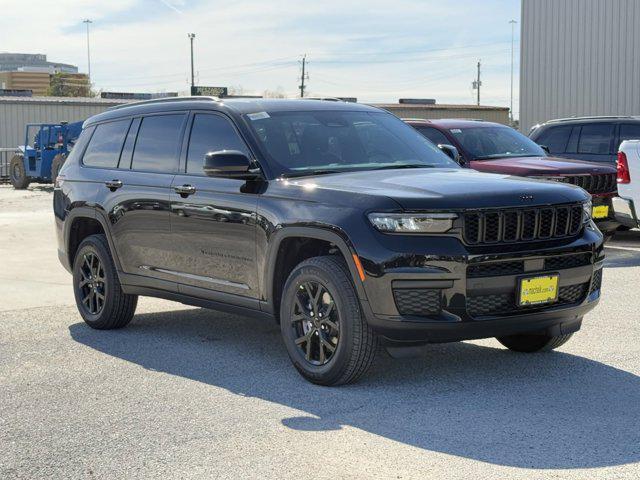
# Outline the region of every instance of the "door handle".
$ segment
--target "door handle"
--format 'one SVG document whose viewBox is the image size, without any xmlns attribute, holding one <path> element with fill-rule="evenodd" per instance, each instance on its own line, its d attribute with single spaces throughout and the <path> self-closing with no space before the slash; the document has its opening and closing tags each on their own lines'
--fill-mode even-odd
<svg viewBox="0 0 640 480">
<path fill-rule="evenodd" d="M 122 181 L 115 179 L 114 180 L 106 181 L 104 182 L 107 188 L 108 188 L 113 192 L 122 187 L 123 185 Z"/>
<path fill-rule="evenodd" d="M 181 196 L 181 197 L 185 198 L 195 193 L 196 192 L 196 188 L 194 186 L 190 185 L 183 185 L 179 186 L 175 186 L 173 190 Z"/>
</svg>

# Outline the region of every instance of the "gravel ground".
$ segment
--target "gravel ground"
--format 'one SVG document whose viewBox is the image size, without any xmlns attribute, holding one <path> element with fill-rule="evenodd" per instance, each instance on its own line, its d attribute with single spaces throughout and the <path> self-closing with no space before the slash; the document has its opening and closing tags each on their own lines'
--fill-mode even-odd
<svg viewBox="0 0 640 480">
<path fill-rule="evenodd" d="M 142 299 L 132 325 L 120 331 L 94 331 L 85 326 L 74 308 L 69 276 L 57 263 L 49 187 L 35 187 L 24 193 L 0 186 L 0 478 L 483 478 L 630 478 L 640 478 L 640 300 L 635 291 L 640 273 L 640 233 L 632 232 L 616 238 L 609 248 L 602 303 L 585 320 L 583 330 L 557 352 L 525 356 L 508 352 L 491 340 L 432 346 L 422 358 L 396 360 L 383 355 L 360 383 L 342 388 L 323 388 L 307 384 L 290 365 L 275 324 L 153 299 Z"/>
</svg>

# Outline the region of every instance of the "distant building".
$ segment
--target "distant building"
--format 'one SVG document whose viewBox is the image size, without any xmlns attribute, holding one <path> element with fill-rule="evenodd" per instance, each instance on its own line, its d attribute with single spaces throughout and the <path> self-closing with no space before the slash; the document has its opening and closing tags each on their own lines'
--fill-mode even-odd
<svg viewBox="0 0 640 480">
<path fill-rule="evenodd" d="M 0 52 L 0 71 L 37 71 L 46 72 L 51 74 L 60 72 L 67 73 L 78 73 L 78 67 L 74 65 L 56 62 L 47 61 L 47 56 L 44 54 L 32 54 L 16 53 Z"/>
<path fill-rule="evenodd" d="M 440 104 L 434 103 L 430 100 L 424 103 L 405 102 L 402 103 L 382 104 L 372 104 L 372 106 L 384 109 L 401 118 L 437 119 L 442 118 L 460 118 L 484 120 L 509 125 L 509 107 L 447 104 Z"/>
<path fill-rule="evenodd" d="M 43 96 L 47 95 L 51 84 L 52 74 L 40 71 L 0 71 L 0 89 L 25 90 L 31 90 L 34 96 Z M 87 74 L 71 73 L 62 73 L 60 76 L 60 82 L 64 85 L 86 87 L 89 91 L 89 80 Z"/>
<path fill-rule="evenodd" d="M 520 116 L 521 131 L 527 133 L 533 125 L 552 119 L 579 116 L 622 115 L 640 115 L 640 62 L 638 58 L 640 42 L 640 1 L 633 0 L 523 0 L 521 25 Z"/>
</svg>

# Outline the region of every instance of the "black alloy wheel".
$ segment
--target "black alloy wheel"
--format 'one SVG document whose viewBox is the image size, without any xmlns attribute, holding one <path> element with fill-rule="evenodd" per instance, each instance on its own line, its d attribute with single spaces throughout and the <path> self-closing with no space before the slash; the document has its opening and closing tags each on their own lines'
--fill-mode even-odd
<svg viewBox="0 0 640 480">
<path fill-rule="evenodd" d="M 130 322 L 134 315 L 137 303 L 137 296 L 124 293 L 120 284 L 116 268 L 106 237 L 102 234 L 94 234 L 84 239 L 79 246 L 74 256 L 73 267 L 73 288 L 77 307 L 82 318 L 90 327 L 102 330 L 120 328 L 124 327 Z"/>
<path fill-rule="evenodd" d="M 354 382 L 365 373 L 372 363 L 378 346 L 377 337 L 368 324 L 363 314 L 352 276 L 344 258 L 336 254 L 306 259 L 293 269 L 284 285 L 280 305 L 280 328 L 287 352 L 294 366 L 303 377 L 315 384 L 330 386 Z"/>
<path fill-rule="evenodd" d="M 86 311 L 92 315 L 98 315 L 104 307 L 105 299 L 105 272 L 99 258 L 93 252 L 83 253 L 83 262 L 80 268 L 80 276 L 78 286 L 81 296 L 81 305 Z"/>
<path fill-rule="evenodd" d="M 330 361 L 338 345 L 340 335 L 339 326 L 340 319 L 338 311 L 335 307 L 335 302 L 326 287 L 317 281 L 307 281 L 299 286 L 295 296 L 294 314 L 290 324 L 295 331 L 295 343 L 302 351 L 306 360 L 313 365 L 324 365 Z"/>
</svg>

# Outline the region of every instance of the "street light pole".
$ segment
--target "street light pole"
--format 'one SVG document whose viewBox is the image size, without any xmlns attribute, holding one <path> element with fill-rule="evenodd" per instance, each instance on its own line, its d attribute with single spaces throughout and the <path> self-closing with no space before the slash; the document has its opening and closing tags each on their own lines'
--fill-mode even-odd
<svg viewBox="0 0 640 480">
<path fill-rule="evenodd" d="M 191 59 L 191 95 L 195 95 L 194 67 L 194 55 L 193 44 L 195 36 L 195 34 L 194 33 L 190 33 L 189 32 L 188 37 L 190 39 Z"/>
<path fill-rule="evenodd" d="M 512 127 L 514 122 L 513 111 L 513 100 L 514 78 L 514 39 L 515 25 L 518 21 L 512 20 L 508 23 L 510 23 L 512 28 L 511 43 L 511 76 L 510 99 L 510 113 Z"/>
<path fill-rule="evenodd" d="M 86 24 L 87 49 L 88 74 L 89 84 L 91 83 L 91 70 L 90 51 L 89 30 L 89 25 L 93 22 L 89 19 L 86 19 L 82 22 Z"/>
</svg>

